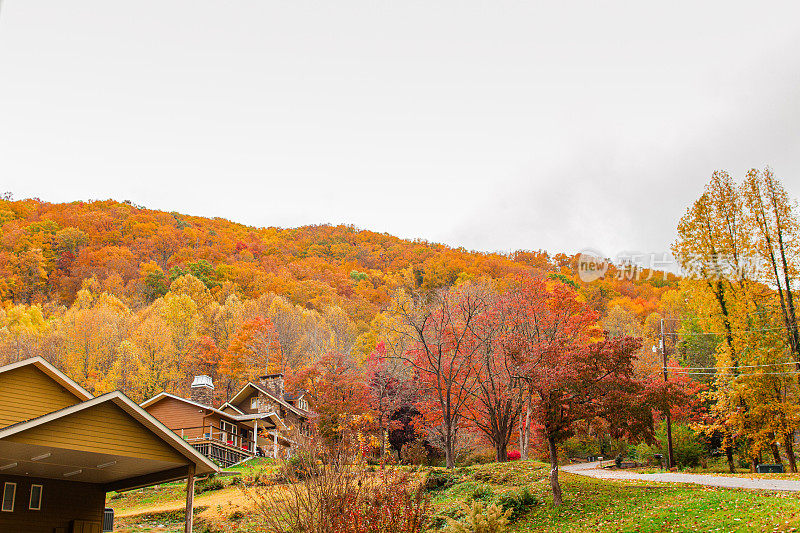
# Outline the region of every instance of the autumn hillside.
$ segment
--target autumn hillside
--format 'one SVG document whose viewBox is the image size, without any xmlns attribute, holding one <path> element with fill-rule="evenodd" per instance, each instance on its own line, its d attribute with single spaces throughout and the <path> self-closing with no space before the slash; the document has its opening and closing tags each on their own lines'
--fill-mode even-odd
<svg viewBox="0 0 800 533">
<path fill-rule="evenodd" d="M 208 349 L 226 350 L 244 324 L 259 316 L 268 316 L 277 329 L 281 348 L 289 359 L 330 350 L 351 350 L 367 354 L 376 345 L 371 325 L 400 286 L 430 289 L 472 278 L 502 278 L 533 270 L 578 284 L 570 256 L 522 251 L 509 255 L 477 253 L 420 240 L 412 241 L 349 226 L 307 226 L 293 229 L 255 228 L 217 218 L 213 219 L 146 209 L 128 202 L 100 201 L 58 204 L 32 199 L 16 201 L 1 199 L 0 296 L 4 303 L 1 362 L 40 354 L 66 367 L 78 380 L 98 392 L 119 387 L 140 398 L 162 387 L 181 388 L 189 372 L 187 355 L 204 339 Z M 646 325 L 649 316 L 660 309 L 663 295 L 674 283 L 655 278 L 649 281 L 606 280 L 581 287 L 586 299 L 603 315 L 622 312 L 621 320 Z M 130 376 L 140 374 L 136 386 L 125 382 Z"/>
</svg>

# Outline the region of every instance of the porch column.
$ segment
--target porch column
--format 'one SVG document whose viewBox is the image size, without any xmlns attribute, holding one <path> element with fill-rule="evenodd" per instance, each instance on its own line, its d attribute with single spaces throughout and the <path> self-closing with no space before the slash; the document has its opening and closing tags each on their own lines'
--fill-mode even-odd
<svg viewBox="0 0 800 533">
<path fill-rule="evenodd" d="M 278 436 L 277 427 L 274 432 L 274 459 L 278 459 Z"/>
<path fill-rule="evenodd" d="M 252 449 L 253 454 L 257 456 L 258 454 L 258 421 L 256 418 L 254 421 L 254 426 L 253 447 L 253 451 Z"/>
<path fill-rule="evenodd" d="M 185 533 L 192 533 L 193 529 L 193 510 L 194 488 L 194 478 L 196 467 L 194 463 L 189 465 L 187 478 L 186 489 L 185 523 Z"/>
</svg>

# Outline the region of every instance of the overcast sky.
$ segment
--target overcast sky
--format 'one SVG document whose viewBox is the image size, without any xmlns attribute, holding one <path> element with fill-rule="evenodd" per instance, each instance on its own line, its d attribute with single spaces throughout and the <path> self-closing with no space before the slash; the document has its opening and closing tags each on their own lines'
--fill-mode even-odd
<svg viewBox="0 0 800 533">
<path fill-rule="evenodd" d="M 442 0 L 352 1 L 212 1 L 4 0 L 0 12 L 0 189 L 53 202 L 114 198 L 165 210 L 225 218 L 260 227 L 342 222 L 406 237 L 418 237 L 479 250 L 545 249 L 555 252 L 593 247 L 613 256 L 621 250 L 662 251 L 670 245 L 677 221 L 715 169 L 726 169 L 739 178 L 749 167 L 771 165 L 793 195 L 800 193 L 800 12 L 797 2 L 534 2 Z"/>
</svg>

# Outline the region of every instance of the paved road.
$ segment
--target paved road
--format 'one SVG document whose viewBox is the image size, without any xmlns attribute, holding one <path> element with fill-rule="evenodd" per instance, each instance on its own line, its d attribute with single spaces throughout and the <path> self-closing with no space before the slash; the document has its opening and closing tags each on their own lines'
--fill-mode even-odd
<svg viewBox="0 0 800 533">
<path fill-rule="evenodd" d="M 632 472 L 600 469 L 598 462 L 563 466 L 562 470 L 570 473 L 603 479 L 613 479 L 647 481 L 682 483 L 689 483 L 710 486 L 730 488 L 783 491 L 800 491 L 800 481 L 774 479 L 762 479 L 707 475 L 676 473 L 643 474 Z"/>
</svg>

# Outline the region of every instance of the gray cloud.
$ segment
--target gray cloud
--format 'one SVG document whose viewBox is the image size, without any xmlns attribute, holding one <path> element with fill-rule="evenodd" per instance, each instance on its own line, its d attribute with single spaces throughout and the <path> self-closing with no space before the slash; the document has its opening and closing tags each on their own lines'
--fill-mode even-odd
<svg viewBox="0 0 800 533">
<path fill-rule="evenodd" d="M 555 252 L 594 246 L 612 253 L 622 249 L 661 250 L 669 245 L 678 219 L 714 169 L 724 168 L 739 176 L 750 167 L 771 164 L 793 192 L 798 189 L 798 5 L 787 0 L 746 5 L 728 2 L 673 2 L 669 6 L 621 1 L 552 3 L 471 0 L 426 2 L 241 2 L 224 4 L 210 0 L 143 0 L 132 5 L 96 0 L 79 1 L 3 2 L 0 18 L 0 189 L 56 201 L 96 198 L 128 199 L 155 208 L 222 217 L 258 226 L 345 222 L 406 237 L 420 237 L 483 250 L 545 248 Z"/>
</svg>

